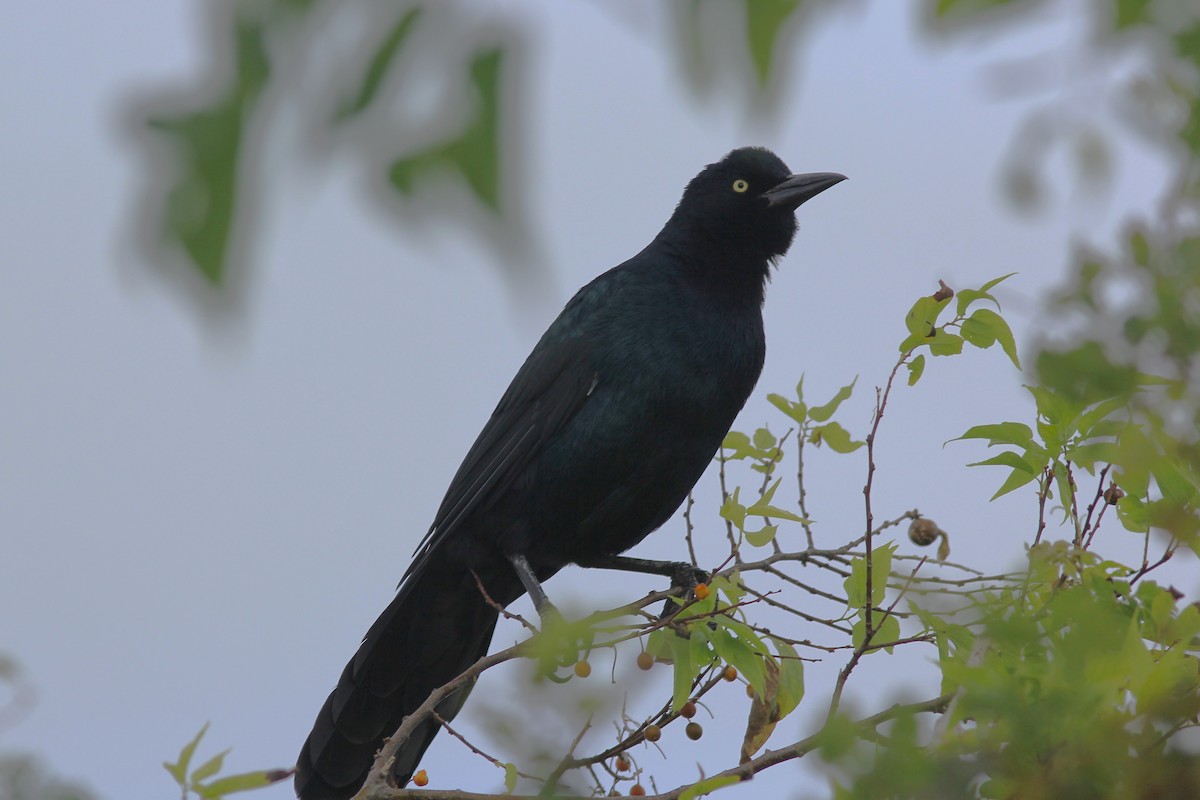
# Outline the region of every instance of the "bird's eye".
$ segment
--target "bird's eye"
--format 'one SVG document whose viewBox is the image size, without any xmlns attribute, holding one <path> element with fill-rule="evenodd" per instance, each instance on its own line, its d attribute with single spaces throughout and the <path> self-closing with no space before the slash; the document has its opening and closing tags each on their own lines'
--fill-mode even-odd
<svg viewBox="0 0 1200 800">
<path fill-rule="evenodd" d="M 747 181 L 739 178 L 734 181 L 732 185 L 733 192 L 744 193 L 749 189 L 749 185 Z"/>
</svg>

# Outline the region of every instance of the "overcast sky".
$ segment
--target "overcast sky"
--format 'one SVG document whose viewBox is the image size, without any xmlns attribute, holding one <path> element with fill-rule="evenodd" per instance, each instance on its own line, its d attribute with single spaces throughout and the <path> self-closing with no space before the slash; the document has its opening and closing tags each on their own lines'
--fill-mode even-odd
<svg viewBox="0 0 1200 800">
<path fill-rule="evenodd" d="M 1073 238 L 1107 243 L 1115 222 L 1132 209 L 1149 208 L 1163 181 L 1163 167 L 1133 143 L 1120 140 L 1110 191 L 1097 200 L 1072 193 L 1067 158 L 1051 162 L 1054 199 L 1035 219 L 1015 214 L 1000 196 L 1000 168 L 1017 121 L 1052 94 L 1000 102 L 985 91 L 987 68 L 1017 57 L 1071 52 L 1085 34 L 1070 13 L 1034 36 L 935 43 L 918 35 L 909 3 L 877 2 L 823 20 L 799 41 L 771 114 L 753 119 L 744 93 L 688 94 L 665 17 L 640 3 L 532 2 L 499 4 L 526 36 L 524 182 L 536 289 L 505 279 L 488 241 L 426 216 L 420 227 L 398 223 L 365 199 L 366 172 L 349 158 L 308 164 L 303 134 L 275 134 L 241 315 L 219 328 L 131 245 L 146 163 L 124 130 L 123 112 L 145 91 L 186 87 L 203 68 L 205 37 L 198 2 L 118 3 L 9 3 L 0 10 L 0 94 L 5 110 L 0 198 L 0 409 L 0 651 L 18 659 L 37 694 L 32 710 L 0 731 L 0 752 L 29 751 L 111 800 L 174 796 L 161 766 L 208 719 L 213 724 L 205 754 L 231 745 L 230 769 L 290 766 L 325 695 L 392 592 L 461 458 L 539 333 L 578 286 L 641 249 L 665 221 L 685 184 L 699 169 L 739 144 L 767 144 L 796 171 L 838 171 L 851 178 L 800 209 L 800 233 L 767 292 L 767 368 L 738 425 L 782 424 L 763 397 L 769 391 L 789 392 L 803 372 L 810 397 L 822 401 L 858 375 L 858 390 L 840 418 L 858 436 L 867 429 L 873 392 L 895 361 L 906 309 L 940 279 L 960 288 L 1019 271 L 998 293 L 1021 342 L 1043 326 L 1041 298 L 1062 277 Z M 918 506 L 952 534 L 956 559 L 991 569 L 1015 564 L 1037 511 L 1028 491 L 987 504 L 1003 474 L 961 466 L 984 456 L 976 444 L 941 445 L 975 423 L 1029 416 L 1020 377 L 997 349 L 930 363 L 919 387 L 897 391 L 880 435 L 875 506 L 881 518 Z M 829 545 L 856 534 L 862 524 L 863 458 L 817 452 L 810 466 L 811 511 Z M 652 579 L 583 577 L 572 568 L 547 586 L 560 606 L 595 609 L 598 585 L 608 606 L 656 587 Z M 502 776 L 444 735 L 426 758 L 437 787 L 495 788 Z M 717 750 L 670 741 L 671 769 L 652 753 L 641 760 L 666 789 L 689 777 L 696 759 L 715 769 L 733 764 L 738 735 Z M 835 663 L 809 670 L 811 707 L 779 727 L 773 746 L 803 736 L 825 704 Z M 806 765 L 788 765 L 730 798 L 821 791 Z M 882 657 L 850 689 L 862 704 L 902 688 Z M 685 552 L 677 520 L 634 552 L 677 559 Z M 503 708 L 511 688 L 498 678 L 464 710 Z M 731 701 L 719 724 L 740 727 L 745 708 Z M 720 541 L 711 501 L 700 532 Z M 290 785 L 259 793 L 264 798 L 290 798 Z M 1080 102 L 1107 102 L 1084 86 Z M 716 489 L 708 478 L 697 491 L 711 500 Z"/>
</svg>

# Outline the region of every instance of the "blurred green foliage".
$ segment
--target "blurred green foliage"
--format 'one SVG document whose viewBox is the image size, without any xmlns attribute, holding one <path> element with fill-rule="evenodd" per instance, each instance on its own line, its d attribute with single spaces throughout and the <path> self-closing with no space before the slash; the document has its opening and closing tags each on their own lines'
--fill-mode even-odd
<svg viewBox="0 0 1200 800">
<path fill-rule="evenodd" d="M 233 37 L 234 76 L 217 101 L 208 108 L 186 113 L 153 117 L 148 124 L 171 140 L 177 152 L 180 177 L 169 193 L 163 223 L 165 236 L 178 241 L 202 275 L 213 283 L 221 283 L 238 205 L 238 170 L 244 155 L 246 132 L 263 89 L 270 76 L 270 65 L 265 46 L 266 22 L 239 14 L 235 19 Z"/>
<path fill-rule="evenodd" d="M 305 32 L 311 27 L 328 25 L 331 14 L 364 20 L 362 47 L 343 48 L 339 57 L 356 75 L 327 119 L 327 133 L 335 139 L 350 123 L 368 129 L 375 140 L 388 142 L 395 154 L 386 173 L 387 184 L 403 197 L 420 203 L 422 176 L 441 171 L 458 178 L 479 204 L 503 223 L 512 223 L 506 201 L 515 186 L 523 185 L 506 147 L 529 134 L 517 127 L 528 123 L 510 111 L 518 79 L 510 65 L 525 57 L 521 38 L 501 38 L 460 18 L 438 27 L 430 19 L 447 12 L 448 5 L 430 0 L 394 5 L 335 3 L 330 0 L 239 0 L 206 7 L 231 42 L 214 41 L 213 68 L 224 79 L 212 98 L 159 100 L 146 115 L 146 122 L 172 145 L 175 155 L 159 239 L 185 253 L 192 266 L 215 288 L 230 292 L 228 274 L 233 244 L 255 235 L 245 209 L 247 178 L 264 156 L 260 142 L 268 135 L 279 104 L 262 98 L 281 91 L 299 92 L 297 82 L 284 80 L 316 40 Z M 743 0 L 745 25 L 744 46 L 762 90 L 766 88 L 786 24 L 803 5 L 797 0 Z M 406 70 L 460 72 L 461 91 L 447 91 L 443 113 L 457 122 L 429 139 L 430 121 L 398 102 L 405 85 L 397 79 Z M 405 59 L 414 42 L 430 34 L 448 38 L 441 52 L 451 66 Z M 322 103 L 321 97 L 305 97 L 304 102 Z M 371 55 L 360 63 L 360 51 Z M 167 110 L 183 103 L 185 110 Z M 389 114 L 371 114 L 378 107 Z"/>
</svg>

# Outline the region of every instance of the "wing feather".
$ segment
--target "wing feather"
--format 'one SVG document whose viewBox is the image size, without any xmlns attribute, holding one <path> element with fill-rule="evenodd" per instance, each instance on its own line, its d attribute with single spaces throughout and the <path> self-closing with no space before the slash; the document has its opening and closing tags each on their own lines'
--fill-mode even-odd
<svg viewBox="0 0 1200 800">
<path fill-rule="evenodd" d="M 597 385 L 598 378 L 588 360 L 589 346 L 580 338 L 542 344 L 528 358 L 506 391 L 456 473 L 406 576 L 418 569 L 426 554 L 453 532 L 473 511 L 501 495 L 540 453 L 550 439 L 563 428 L 582 406 Z"/>
</svg>

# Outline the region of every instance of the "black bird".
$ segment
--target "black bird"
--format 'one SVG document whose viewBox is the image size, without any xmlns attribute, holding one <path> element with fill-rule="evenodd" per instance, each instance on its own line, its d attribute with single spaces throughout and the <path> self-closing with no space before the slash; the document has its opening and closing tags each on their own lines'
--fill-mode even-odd
<svg viewBox="0 0 1200 800">
<path fill-rule="evenodd" d="M 299 758 L 294 788 L 301 800 L 346 800 L 361 787 L 383 742 L 430 694 L 486 654 L 499 615 L 481 594 L 476 576 L 494 601 L 505 606 L 528 591 L 540 611 L 548 605 L 540 584 L 568 564 L 664 574 L 686 582 L 690 565 L 620 557 L 673 514 L 707 467 L 759 377 L 766 351 L 761 311 L 770 265 L 788 250 L 796 229 L 794 209 L 845 178 L 837 173 L 792 174 L 780 158 L 764 148 L 740 148 L 707 167 L 689 183 L 671 218 L 651 243 L 637 255 L 593 280 L 572 298 L 526 359 L 455 475 L 430 528 L 393 601 L 372 626 L 319 713 Z M 427 719 L 400 749 L 392 772 L 399 786 L 408 782 L 440 724 Z M 439 715 L 451 720 L 465 702 L 469 687 L 443 700 Z"/>
</svg>

